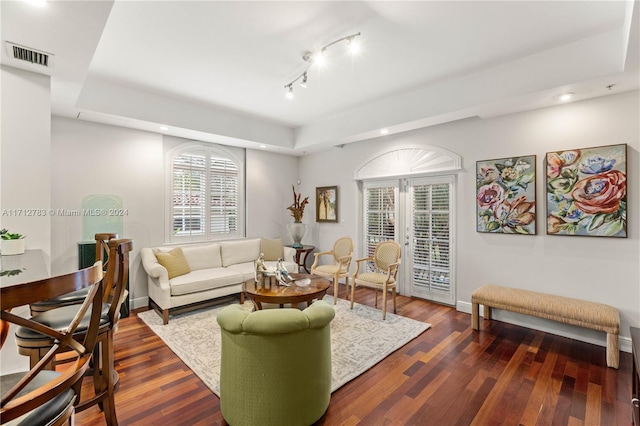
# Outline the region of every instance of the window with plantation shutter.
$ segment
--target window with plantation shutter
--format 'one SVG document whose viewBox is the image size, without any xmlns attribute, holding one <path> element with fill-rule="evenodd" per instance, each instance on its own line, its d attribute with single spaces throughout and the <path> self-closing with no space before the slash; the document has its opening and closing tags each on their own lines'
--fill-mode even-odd
<svg viewBox="0 0 640 426">
<path fill-rule="evenodd" d="M 397 227 L 396 220 L 398 215 L 397 212 L 398 182 L 366 182 L 364 188 L 364 230 L 365 240 L 364 247 L 367 257 L 373 256 L 377 244 L 383 241 L 392 240 L 397 240 Z M 368 265 L 370 271 L 372 268 L 372 263 Z"/>
<path fill-rule="evenodd" d="M 201 144 L 189 144 L 174 151 L 169 155 L 170 171 L 170 204 L 169 208 L 170 224 L 170 242 L 187 241 L 200 241 L 239 238 L 243 236 L 243 165 L 230 153 L 215 145 Z"/>
<path fill-rule="evenodd" d="M 417 296 L 450 304 L 454 303 L 451 254 L 452 256 L 452 177 L 440 177 L 413 180 L 409 182 L 409 188 L 411 203 L 410 228 L 412 236 L 412 265 L 411 270 L 412 285 L 411 294 Z"/>
<path fill-rule="evenodd" d="M 384 181 L 363 181 L 363 257 L 371 257 L 377 244 L 382 241 L 393 240 L 402 245 L 401 267 L 398 276 L 398 289 L 400 293 L 451 305 L 455 304 L 455 289 L 453 241 L 454 217 L 454 185 L 455 179 L 453 175 L 438 176 Z M 368 271 L 373 267 L 369 263 Z"/>
</svg>

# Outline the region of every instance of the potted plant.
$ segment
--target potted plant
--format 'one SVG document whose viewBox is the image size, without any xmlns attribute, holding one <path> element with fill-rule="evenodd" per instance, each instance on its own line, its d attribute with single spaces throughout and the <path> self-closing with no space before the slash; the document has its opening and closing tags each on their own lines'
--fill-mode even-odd
<svg viewBox="0 0 640 426">
<path fill-rule="evenodd" d="M 1 243 L 0 248 L 0 253 L 3 255 L 12 255 L 23 254 L 25 250 L 25 236 L 21 234 L 17 233 L 11 233 L 6 229 L 2 229 L 0 232 Z"/>
<path fill-rule="evenodd" d="M 293 246 L 295 248 L 303 248 L 301 241 L 306 231 L 306 224 L 301 223 L 305 206 L 309 203 L 308 196 L 301 201 L 300 202 L 301 195 L 295 193 L 295 188 L 292 184 L 294 202 L 286 209 L 291 210 L 291 214 L 294 219 L 294 223 L 289 224 L 288 227 L 294 241 Z"/>
</svg>

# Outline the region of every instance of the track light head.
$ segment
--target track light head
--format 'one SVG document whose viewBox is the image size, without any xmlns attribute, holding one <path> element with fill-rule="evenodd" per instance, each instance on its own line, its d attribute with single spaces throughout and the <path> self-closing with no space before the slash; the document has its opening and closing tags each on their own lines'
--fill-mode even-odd
<svg viewBox="0 0 640 426">
<path fill-rule="evenodd" d="M 302 74 L 299 75 L 288 84 L 284 86 L 287 90 L 287 98 L 293 98 L 293 85 L 301 79 L 300 86 L 306 88 L 307 86 L 307 72 L 310 67 L 314 65 L 317 66 L 322 66 L 325 61 L 325 53 L 326 49 L 342 41 L 346 41 L 350 52 L 354 54 L 359 50 L 359 46 L 356 40 L 361 34 L 360 32 L 337 39 L 319 49 L 313 52 L 309 51 L 305 52 L 302 58 L 304 61 L 308 63 L 307 67 Z"/>
<path fill-rule="evenodd" d="M 347 39 L 347 47 L 350 53 L 353 54 L 357 54 L 360 50 L 360 45 L 357 40 L 355 40 L 356 35 L 352 36 Z"/>
</svg>

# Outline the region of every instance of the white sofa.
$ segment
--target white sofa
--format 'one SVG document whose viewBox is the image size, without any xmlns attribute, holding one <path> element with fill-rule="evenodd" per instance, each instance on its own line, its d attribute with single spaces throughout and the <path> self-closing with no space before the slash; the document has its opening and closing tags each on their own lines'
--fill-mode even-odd
<svg viewBox="0 0 640 426">
<path fill-rule="evenodd" d="M 164 324 L 168 324 L 170 312 L 198 307 L 221 297 L 238 294 L 243 301 L 242 286 L 246 280 L 254 278 L 254 262 L 261 252 L 265 253 L 266 267 L 275 266 L 278 253 L 282 253 L 284 260 L 283 264 L 289 272 L 298 272 L 298 266 L 294 261 L 295 249 L 282 246 L 282 252 L 277 251 L 283 244 L 278 240 L 269 240 L 256 238 L 194 245 L 175 245 L 141 249 L 142 264 L 148 276 L 149 307 L 158 311 L 162 317 Z M 158 252 L 168 253 L 177 248 L 181 248 L 190 269 L 188 273 L 170 278 L 167 269 L 161 265 L 156 256 Z"/>
</svg>

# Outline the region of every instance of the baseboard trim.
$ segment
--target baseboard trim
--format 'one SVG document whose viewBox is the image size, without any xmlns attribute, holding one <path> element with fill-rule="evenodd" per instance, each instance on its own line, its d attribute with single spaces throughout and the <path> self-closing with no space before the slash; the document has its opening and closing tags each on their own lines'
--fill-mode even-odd
<svg viewBox="0 0 640 426">
<path fill-rule="evenodd" d="M 148 303 L 149 299 L 148 297 L 140 297 L 142 298 L 130 299 L 130 310 L 146 307 L 148 307 Z"/>
<path fill-rule="evenodd" d="M 493 319 L 500 321 L 557 335 L 601 346 L 606 347 L 606 333 L 544 319 L 493 308 L 492 313 Z M 632 353 L 632 346 L 630 337 L 619 336 L 618 340 L 619 344 L 619 349 L 624 352 Z M 456 309 L 461 312 L 471 314 L 472 310 L 471 302 L 457 301 L 456 305 Z M 484 306 L 480 305 L 480 316 L 484 317 Z"/>
</svg>

